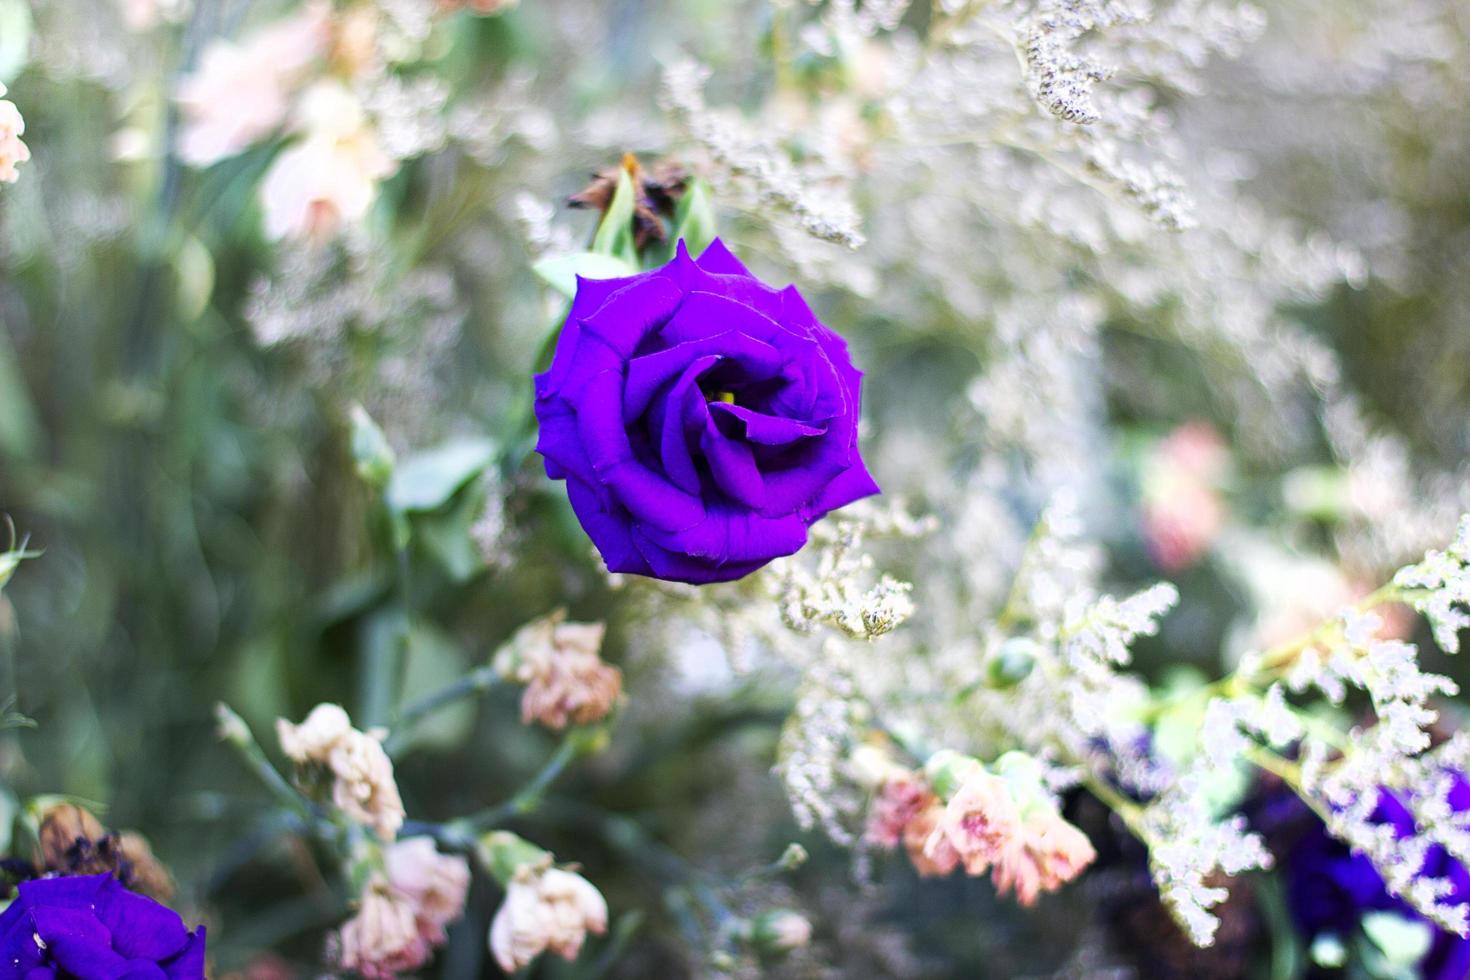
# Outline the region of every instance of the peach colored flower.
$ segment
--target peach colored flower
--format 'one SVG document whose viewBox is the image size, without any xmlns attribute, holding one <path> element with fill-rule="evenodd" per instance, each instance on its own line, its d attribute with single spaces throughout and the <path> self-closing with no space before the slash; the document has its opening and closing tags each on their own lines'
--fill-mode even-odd
<svg viewBox="0 0 1470 980">
<path fill-rule="evenodd" d="M 602 623 L 566 623 L 560 612 L 531 623 L 520 632 L 507 656 L 498 665 L 503 675 L 526 686 L 520 705 L 523 723 L 536 721 L 556 731 L 570 724 L 583 725 L 599 721 L 607 715 L 621 694 L 622 678 L 619 669 L 601 661 L 599 654 L 605 630 Z"/>
<path fill-rule="evenodd" d="M 31 159 L 30 150 L 20 138 L 25 132 L 25 122 L 18 109 L 12 101 L 0 99 L 0 182 L 13 183 L 20 178 L 16 166 Z M 5 86 L 0 83 L 0 97 L 7 93 Z"/>
<path fill-rule="evenodd" d="M 945 806 L 925 845 L 925 856 L 932 860 L 950 848 L 957 854 L 967 873 L 973 875 L 983 874 L 1000 853 L 1021 832 L 1020 816 L 1005 780 L 981 768 L 968 776 Z"/>
<path fill-rule="evenodd" d="M 178 147 L 179 156 L 190 165 L 206 166 L 235 155 L 281 126 L 289 113 L 291 96 L 303 80 L 310 65 L 325 54 L 330 38 L 330 3 L 312 2 L 301 12 L 266 25 L 239 42 L 218 39 L 204 50 L 198 67 L 181 80 L 176 96 L 183 118 Z"/>
<path fill-rule="evenodd" d="M 898 770 L 882 781 L 871 808 L 865 834 L 867 840 L 881 847 L 894 848 L 900 843 L 909 824 L 923 811 L 929 809 L 938 800 L 919 775 L 904 770 Z"/>
<path fill-rule="evenodd" d="M 380 731 L 365 733 L 354 729 L 346 712 L 338 705 L 324 704 L 317 706 L 299 726 L 282 719 L 277 719 L 277 734 L 283 753 L 300 765 L 320 767 L 331 774 L 333 780 L 331 794 L 333 805 L 353 819 L 371 827 L 383 841 L 393 841 L 405 817 L 404 808 L 395 782 L 392 763 L 380 743 L 385 734 Z"/>
<path fill-rule="evenodd" d="M 357 912 L 328 941 L 328 958 L 339 968 L 357 973 L 368 980 L 392 980 L 400 973 L 415 971 L 427 963 L 431 955 L 431 946 L 419 929 L 412 900 L 392 888 L 382 876 L 375 876 L 365 887 Z"/>
<path fill-rule="evenodd" d="M 1029 815 L 1019 835 L 1001 850 L 994 863 L 991 877 L 999 894 L 1014 890 L 1019 903 L 1024 906 L 1032 905 L 1040 893 L 1053 891 L 1077 877 L 1095 858 L 1095 850 L 1085 835 L 1054 811 L 1045 808 Z"/>
<path fill-rule="evenodd" d="M 376 199 L 379 182 L 396 171 L 396 165 L 381 148 L 358 99 L 339 83 L 327 80 L 316 84 L 303 96 L 297 122 L 306 136 L 280 153 L 265 176 L 261 190 L 266 235 L 274 239 L 287 238 L 320 242 L 330 239 L 345 224 L 362 220 Z"/>
<path fill-rule="evenodd" d="M 553 867 L 541 868 L 528 864 L 519 869 L 507 886 L 505 898 L 493 921 L 489 937 L 490 947 L 498 964 L 509 974 L 526 966 L 543 952 L 550 951 L 570 961 L 578 957 L 587 933 L 602 934 L 607 928 L 608 910 L 605 900 L 595 886 L 576 873 Z"/>
<path fill-rule="evenodd" d="M 402 839 L 384 850 L 384 859 L 388 883 L 395 892 L 408 898 L 414 909 L 420 936 L 434 946 L 445 942 L 445 927 L 462 916 L 471 878 L 469 866 L 464 858 L 439 853 L 432 839 L 425 836 Z"/>
<path fill-rule="evenodd" d="M 944 805 L 935 797 L 927 807 L 915 814 L 904 827 L 903 844 L 910 861 L 918 874 L 923 877 L 941 877 L 951 874 L 961 863 L 961 856 L 945 837 L 935 838 L 935 834 L 944 812 Z"/>
</svg>

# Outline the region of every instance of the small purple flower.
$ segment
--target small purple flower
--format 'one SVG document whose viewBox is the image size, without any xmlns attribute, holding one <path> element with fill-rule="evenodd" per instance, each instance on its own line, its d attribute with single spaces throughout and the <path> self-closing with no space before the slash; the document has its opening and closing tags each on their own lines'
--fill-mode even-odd
<svg viewBox="0 0 1470 980">
<path fill-rule="evenodd" d="M 1308 942 L 1326 934 L 1345 939 L 1355 933 L 1365 912 L 1390 911 L 1416 921 L 1427 921 L 1402 900 L 1390 895 L 1371 860 L 1330 836 L 1321 821 L 1314 821 L 1313 827 L 1287 854 L 1287 895 L 1294 921 Z M 1420 965 L 1420 975 L 1428 980 L 1461 980 L 1470 974 L 1470 940 L 1435 927 L 1433 944 Z M 1438 845 L 1429 849 L 1420 875 L 1449 879 L 1453 888 L 1445 900 L 1453 905 L 1470 901 L 1470 872 Z M 1416 833 L 1413 815 L 1397 794 L 1383 788 L 1372 821 L 1392 826 L 1397 837 L 1404 838 Z M 1470 810 L 1470 783 L 1458 773 L 1448 797 L 1451 808 L 1458 812 Z"/>
<path fill-rule="evenodd" d="M 549 370 L 535 379 L 539 445 L 549 477 L 566 480 L 571 506 L 611 570 L 698 584 L 737 579 L 804 546 L 809 525 L 836 508 L 879 492 L 857 449 L 861 373 L 853 367 L 844 341 L 817 320 L 794 286 L 777 291 L 754 278 L 718 239 L 695 262 L 680 242 L 675 260 L 660 268 L 619 280 L 578 280 L 578 289 Z"/>
<path fill-rule="evenodd" d="M 0 976 L 39 980 L 70 978 L 88 980 L 201 980 L 204 976 L 205 931 L 202 926 L 191 933 L 176 913 L 152 900 L 129 891 L 110 874 L 46 878 L 20 883 L 18 896 L 0 915 Z"/>
</svg>

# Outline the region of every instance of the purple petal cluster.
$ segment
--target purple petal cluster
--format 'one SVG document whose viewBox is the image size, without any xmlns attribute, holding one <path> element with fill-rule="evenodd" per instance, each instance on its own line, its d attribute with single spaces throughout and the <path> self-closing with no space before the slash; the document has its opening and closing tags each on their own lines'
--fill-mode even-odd
<svg viewBox="0 0 1470 980">
<path fill-rule="evenodd" d="M 191 933 L 175 912 L 152 900 L 128 890 L 110 874 L 45 878 L 21 883 L 18 896 L 0 915 L 0 976 L 39 980 L 201 980 L 204 976 L 205 932 L 202 926 Z"/>
<path fill-rule="evenodd" d="M 695 261 L 680 244 L 673 262 L 630 278 L 580 280 L 549 371 L 535 378 L 539 445 L 549 477 L 566 480 L 571 506 L 611 570 L 698 584 L 737 579 L 805 545 L 809 525 L 836 508 L 879 491 L 860 458 L 857 445 L 861 373 L 853 367 L 845 342 L 817 320 L 794 286 L 777 290 L 754 278 L 718 239 Z"/>
<path fill-rule="evenodd" d="M 1364 913 L 1389 910 L 1412 920 L 1425 921 L 1407 903 L 1389 894 L 1380 876 L 1367 856 L 1356 853 L 1328 834 L 1320 820 L 1288 854 L 1287 877 L 1288 900 L 1295 923 L 1309 942 L 1319 936 L 1332 935 L 1346 939 L 1356 931 Z M 1470 940 L 1436 928 L 1433 945 L 1420 966 L 1420 975 L 1428 980 L 1461 980 L 1470 975 Z M 1448 879 L 1454 888 L 1445 901 L 1454 904 L 1470 901 L 1470 871 L 1438 845 L 1429 849 L 1421 875 Z M 1404 838 L 1416 833 L 1413 815 L 1400 797 L 1390 790 L 1382 789 L 1372 822 L 1392 826 L 1397 837 Z M 1470 811 L 1470 782 L 1458 773 L 1448 799 L 1456 812 Z"/>
</svg>

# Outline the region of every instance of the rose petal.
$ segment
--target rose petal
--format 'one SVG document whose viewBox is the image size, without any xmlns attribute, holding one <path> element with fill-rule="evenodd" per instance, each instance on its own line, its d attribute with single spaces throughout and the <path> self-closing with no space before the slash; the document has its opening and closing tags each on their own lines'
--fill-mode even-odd
<svg viewBox="0 0 1470 980">
<path fill-rule="evenodd" d="M 876 483 L 861 459 L 856 459 L 853 465 L 833 479 L 826 485 L 814 500 L 803 508 L 802 515 L 808 522 L 819 519 L 828 513 L 863 498 L 881 493 L 881 489 Z"/>
<path fill-rule="evenodd" d="M 728 438 L 710 418 L 706 424 L 700 444 L 715 484 L 722 492 L 745 506 L 760 509 L 765 501 L 765 486 L 750 446 L 744 442 Z"/>
<path fill-rule="evenodd" d="M 744 265 L 717 236 L 707 246 L 696 261 L 697 265 L 706 272 L 713 274 L 738 276 L 748 278 L 755 278 Z"/>
<path fill-rule="evenodd" d="M 155 901 L 132 893 L 119 884 L 114 888 L 105 888 L 100 891 L 95 916 L 113 935 L 113 949 L 125 958 L 157 961 L 169 958 L 183 949 L 189 940 L 189 933 L 176 913 Z"/>
<path fill-rule="evenodd" d="M 793 419 L 757 412 L 744 406 L 713 401 L 709 407 L 717 420 L 726 419 L 737 428 L 736 436 L 765 446 L 784 446 L 802 439 L 820 436 L 827 432 L 827 423 L 812 425 Z M 722 431 L 730 431 L 722 424 Z"/>
<path fill-rule="evenodd" d="M 740 368 L 746 381 L 762 380 L 777 375 L 784 363 L 781 354 L 770 345 L 732 329 L 703 338 L 682 342 L 660 351 L 633 359 L 629 364 L 624 395 L 624 420 L 630 423 L 643 414 L 651 400 L 686 366 L 697 358 L 713 355 L 729 359 Z"/>
<path fill-rule="evenodd" d="M 578 480 L 572 479 L 567 482 L 569 500 L 574 512 L 601 555 L 609 571 L 647 575 L 654 572 L 632 540 L 627 517 L 620 518 L 609 512 L 595 490 Z"/>
<path fill-rule="evenodd" d="M 635 527 L 632 533 L 633 540 L 651 569 L 650 573 L 661 579 L 699 585 L 735 580 L 744 577 L 768 563 L 769 559 L 761 559 L 744 562 L 714 562 L 698 559 L 663 547 L 652 540 Z"/>
<path fill-rule="evenodd" d="M 683 295 L 673 281 L 662 276 L 654 275 L 638 279 L 614 293 L 592 314 L 580 319 L 582 343 L 595 338 L 608 346 L 624 361 L 632 357 L 646 336 L 670 318 L 680 306 Z"/>
</svg>

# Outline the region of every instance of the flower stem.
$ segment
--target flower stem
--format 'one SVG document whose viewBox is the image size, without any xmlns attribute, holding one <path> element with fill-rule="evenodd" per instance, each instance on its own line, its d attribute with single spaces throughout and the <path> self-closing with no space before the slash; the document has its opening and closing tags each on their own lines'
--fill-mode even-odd
<svg viewBox="0 0 1470 980">
<path fill-rule="evenodd" d="M 459 700 L 481 694 L 489 690 L 501 679 L 498 671 L 487 663 L 445 686 L 411 703 L 400 710 L 394 720 L 392 733 L 385 745 L 391 755 L 400 749 L 409 731 L 416 722 L 445 706 Z"/>
</svg>

